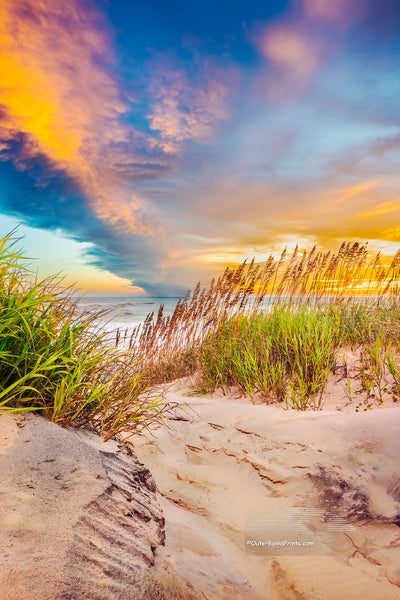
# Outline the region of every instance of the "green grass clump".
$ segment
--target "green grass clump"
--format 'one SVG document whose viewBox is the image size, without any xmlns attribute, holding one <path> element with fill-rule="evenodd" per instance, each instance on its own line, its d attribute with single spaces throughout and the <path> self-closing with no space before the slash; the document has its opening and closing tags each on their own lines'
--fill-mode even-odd
<svg viewBox="0 0 400 600">
<path fill-rule="evenodd" d="M 17 412 L 39 410 L 47 414 L 51 420 L 64 426 L 88 427 L 98 432 L 108 439 L 124 432 L 128 436 L 152 423 L 160 421 L 165 408 L 160 397 L 150 397 L 149 383 L 146 375 L 129 356 L 111 347 L 105 335 L 98 331 L 95 323 L 100 313 L 89 318 L 80 316 L 68 290 L 59 290 L 59 280 L 52 277 L 38 283 L 23 266 L 23 256 L 14 251 L 15 243 L 9 236 L 0 240 L 0 410 Z"/>
<path fill-rule="evenodd" d="M 346 347 L 362 350 L 361 359 L 367 361 L 367 367 L 360 364 L 358 375 L 362 390 L 375 395 L 381 403 L 388 370 L 395 385 L 399 387 L 399 344 L 394 351 L 391 339 L 396 338 L 400 325 L 400 314 L 387 309 L 368 310 L 365 306 L 327 306 L 318 307 L 302 306 L 293 310 L 285 306 L 275 306 L 270 312 L 230 318 L 223 322 L 217 331 L 209 334 L 201 349 L 200 384 L 205 391 L 213 391 L 218 387 L 237 386 L 252 399 L 257 392 L 268 402 L 285 402 L 286 406 L 304 410 L 309 407 L 316 409 L 321 406 L 322 397 L 329 375 L 337 370 L 340 350 Z"/>
<path fill-rule="evenodd" d="M 294 311 L 281 307 L 275 307 L 270 314 L 257 314 L 246 317 L 232 318 L 223 323 L 215 334 L 210 334 L 202 348 L 201 359 L 202 377 L 207 389 L 212 390 L 218 385 L 237 385 L 252 398 L 259 391 L 266 400 L 284 401 L 289 395 L 298 408 L 304 409 L 310 399 L 323 389 L 329 374 L 335 366 L 335 352 L 341 341 L 341 333 L 337 314 L 333 311 L 322 312 L 305 307 Z"/>
</svg>

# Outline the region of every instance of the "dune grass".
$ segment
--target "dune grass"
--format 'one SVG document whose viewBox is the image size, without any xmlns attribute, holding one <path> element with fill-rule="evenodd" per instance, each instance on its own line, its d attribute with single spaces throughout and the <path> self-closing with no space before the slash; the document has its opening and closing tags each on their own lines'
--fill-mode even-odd
<svg viewBox="0 0 400 600">
<path fill-rule="evenodd" d="M 159 385 L 183 377 L 192 376 L 194 394 L 234 386 L 253 399 L 257 395 L 266 401 L 301 410 L 320 408 L 328 379 L 332 373 L 341 372 L 344 392 L 352 402 L 355 377 L 367 402 L 381 403 L 389 392 L 395 401 L 400 395 L 400 252 L 389 262 L 378 255 L 370 258 L 365 246 L 344 243 L 337 254 L 319 252 L 314 247 L 310 252 L 287 254 L 285 249 L 277 260 L 271 257 L 264 264 L 246 263 L 226 270 L 205 289 L 198 284 L 194 291 L 178 302 L 172 315 L 167 317 L 161 305 L 157 315 L 149 314 L 144 323 L 133 331 L 128 348 L 120 349 L 96 325 L 102 313 L 86 317 L 79 314 L 68 290 L 63 290 L 57 277 L 38 282 L 25 267 L 23 258 L 15 249 L 16 240 L 9 236 L 0 241 L 0 408 L 4 411 L 40 410 L 60 425 L 92 428 L 107 438 L 123 435 L 128 436 L 152 424 L 159 423 L 171 408 L 156 391 Z M 350 375 L 344 354 L 347 348 L 357 350 L 359 357 L 355 374 Z"/>
<path fill-rule="evenodd" d="M 237 385 L 252 398 L 256 392 L 261 392 L 267 401 L 285 401 L 289 393 L 292 401 L 298 408 L 304 408 L 310 398 L 323 389 L 329 374 L 335 366 L 335 352 L 341 342 L 341 333 L 336 313 L 328 310 L 323 316 L 314 310 L 303 308 L 290 312 L 284 307 L 276 307 L 269 315 L 258 314 L 247 317 L 232 318 L 223 323 L 216 335 L 210 335 L 202 348 L 201 363 L 203 385 L 209 390 L 215 389 L 217 383 L 222 386 Z"/>
<path fill-rule="evenodd" d="M 236 385 L 252 399 L 258 393 L 268 402 L 284 402 L 286 406 L 304 410 L 309 407 L 316 409 L 321 407 L 323 394 L 330 374 L 345 366 L 339 357 L 344 348 L 352 348 L 360 353 L 360 360 L 358 369 L 359 391 L 382 402 L 383 391 L 387 392 L 389 384 L 391 391 L 398 395 L 400 370 L 398 332 L 400 325 L 400 314 L 397 310 L 388 321 L 386 313 L 392 309 L 371 309 L 353 305 L 337 306 L 328 305 L 324 307 L 299 307 L 291 311 L 284 306 L 277 306 L 267 314 L 258 314 L 246 317 L 233 317 L 222 324 L 217 332 L 209 336 L 201 349 L 200 386 L 206 391 L 214 391 L 218 386 L 225 388 Z"/>
<path fill-rule="evenodd" d="M 315 247 L 309 252 L 298 253 L 297 247 L 290 257 L 285 249 L 276 261 L 272 256 L 262 265 L 244 263 L 236 268 L 229 268 L 208 288 L 201 289 L 200 284 L 183 301 L 179 301 L 172 316 L 164 316 L 162 306 L 157 315 L 150 314 L 142 327 L 133 332 L 130 345 L 132 354 L 137 357 L 154 382 L 168 381 L 195 374 L 194 394 L 235 386 L 252 398 L 258 393 L 267 402 L 277 402 L 300 410 L 320 408 L 329 375 L 340 368 L 346 373 L 346 364 L 339 359 L 345 348 L 357 349 L 360 355 L 357 377 L 367 398 L 376 398 L 380 401 L 389 388 L 396 399 L 400 389 L 399 333 L 400 321 L 400 251 L 389 261 L 378 255 L 369 258 L 366 246 L 355 244 L 342 244 L 337 254 L 318 252 Z M 349 375 L 344 375 L 344 392 L 351 395 Z"/>
<path fill-rule="evenodd" d="M 21 254 L 15 251 L 16 240 L 9 236 L 0 241 L 0 407 L 2 411 L 41 411 L 48 415 L 52 421 L 64 426 L 88 427 L 100 433 L 106 439 L 123 434 L 128 436 L 155 422 L 162 421 L 163 411 L 168 409 L 160 396 L 151 395 L 148 380 L 132 357 L 111 347 L 105 335 L 98 330 L 95 324 L 100 314 L 84 317 L 78 315 L 77 308 L 71 299 L 71 290 L 60 288 L 60 280 L 56 277 L 37 282 L 25 267 Z"/>
</svg>

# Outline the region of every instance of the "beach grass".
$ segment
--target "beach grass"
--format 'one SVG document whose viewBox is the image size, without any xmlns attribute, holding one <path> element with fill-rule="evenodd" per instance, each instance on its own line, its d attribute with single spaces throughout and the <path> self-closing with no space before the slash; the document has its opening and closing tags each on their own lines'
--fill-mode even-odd
<svg viewBox="0 0 400 600">
<path fill-rule="evenodd" d="M 329 376 L 339 370 L 343 372 L 344 392 L 351 396 L 351 383 L 341 356 L 350 348 L 358 353 L 357 378 L 366 397 L 382 402 L 383 394 L 390 391 L 396 399 L 400 389 L 400 348 L 399 339 L 400 315 L 400 252 L 390 259 L 377 255 L 370 257 L 365 245 L 343 243 L 337 253 L 321 252 L 314 248 L 309 252 L 299 253 L 297 248 L 289 257 L 285 249 L 276 260 L 271 256 L 264 264 L 244 263 L 237 267 L 229 268 L 207 288 L 201 288 L 200 283 L 178 303 L 172 316 L 164 316 L 162 306 L 157 315 L 149 314 L 143 326 L 134 330 L 131 340 L 131 352 L 140 362 L 153 382 L 164 382 L 187 376 L 195 376 L 193 393 L 209 392 L 234 386 L 253 399 L 257 394 L 266 402 L 278 402 L 285 406 L 302 410 L 320 408 Z"/>
<path fill-rule="evenodd" d="M 0 408 L 4 411 L 42 411 L 60 425 L 92 428 L 106 438 L 131 435 L 150 425 L 163 422 L 165 415 L 174 408 L 165 402 L 159 390 L 161 384 L 191 376 L 193 394 L 236 388 L 251 398 L 299 410 L 320 409 L 329 377 L 336 372 L 343 381 L 343 391 L 352 402 L 355 377 L 367 402 L 381 403 L 389 393 L 395 401 L 400 397 L 400 251 L 389 260 L 378 255 L 370 257 L 365 246 L 358 244 L 342 244 L 337 254 L 313 250 L 299 253 L 297 249 L 289 256 L 285 249 L 276 259 L 271 256 L 264 264 L 246 263 L 227 269 L 207 287 L 198 286 L 178 302 L 172 315 L 165 315 L 163 307 L 147 316 L 143 324 L 133 330 L 128 347 L 122 348 L 98 327 L 106 315 L 104 311 L 86 316 L 79 312 L 69 289 L 63 289 L 58 276 L 39 281 L 24 267 L 24 258 L 15 249 L 18 240 L 11 235 L 0 241 Z M 349 349 L 357 353 L 358 359 L 350 377 L 346 355 Z"/>
<path fill-rule="evenodd" d="M 218 386 L 226 389 L 233 385 L 238 387 L 252 399 L 258 393 L 267 402 L 283 402 L 287 406 L 303 410 L 309 407 L 315 409 L 320 408 L 329 375 L 346 367 L 340 357 L 344 349 L 352 349 L 359 354 L 358 376 L 360 383 L 359 390 L 365 392 L 367 396 L 375 397 L 381 402 L 389 384 L 392 392 L 398 394 L 400 368 L 398 336 L 400 325 L 400 314 L 397 310 L 388 321 L 386 313 L 392 309 L 369 309 L 365 306 L 327 306 L 321 307 L 301 307 L 291 311 L 284 306 L 278 306 L 268 313 L 241 317 L 233 317 L 224 322 L 215 334 L 210 334 L 202 347 L 199 373 L 202 389 L 213 392 Z"/>
<path fill-rule="evenodd" d="M 123 434 L 127 436 L 163 419 L 163 411 L 168 410 L 161 397 L 151 392 L 145 376 L 131 356 L 112 347 L 105 333 L 100 332 L 96 324 L 103 313 L 97 313 L 86 318 L 78 313 L 76 304 L 72 301 L 70 289 L 63 289 L 59 277 L 52 277 L 38 282 L 25 267 L 23 255 L 15 250 L 17 241 L 11 234 L 0 241 L 0 407 L 2 411 L 22 412 L 36 410 L 47 414 L 51 420 L 64 426 L 88 427 L 100 433 L 106 439 Z"/>
</svg>

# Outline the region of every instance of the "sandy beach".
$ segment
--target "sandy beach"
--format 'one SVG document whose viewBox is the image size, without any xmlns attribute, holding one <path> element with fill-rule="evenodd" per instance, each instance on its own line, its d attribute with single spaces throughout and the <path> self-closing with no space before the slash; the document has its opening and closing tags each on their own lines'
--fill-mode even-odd
<svg viewBox="0 0 400 600">
<path fill-rule="evenodd" d="M 221 394 L 192 398 L 185 397 L 185 389 L 174 384 L 168 397 L 186 407 L 181 417 L 155 433 L 137 436 L 134 441 L 135 452 L 154 474 L 166 522 L 166 545 L 158 551 L 156 561 L 169 561 L 203 598 L 262 600 L 266 599 L 349 600 L 361 598 L 379 600 L 400 598 L 400 496 L 398 474 L 400 412 L 397 407 L 376 409 L 361 413 L 326 409 L 316 412 L 285 411 L 276 406 L 253 405 L 246 399 Z M 342 526 L 333 532 L 330 549 L 300 550 L 297 556 L 287 550 L 280 553 L 246 546 L 246 527 L 264 515 L 279 516 L 282 530 L 268 533 L 264 537 L 286 538 L 292 523 L 301 523 L 312 538 L 325 530 L 331 516 L 341 519 Z"/>
<path fill-rule="evenodd" d="M 155 497 L 155 485 L 148 470 L 116 442 L 104 443 L 94 434 L 66 430 L 34 414 L 19 416 L 1 414 L 0 419 L 0 437 L 2 442 L 0 450 L 1 482 L 0 507 L 0 551 L 2 566 L 0 577 L 0 600 L 25 600 L 145 598 L 149 568 L 154 561 L 154 551 L 164 540 L 164 523 L 161 509 Z"/>
<path fill-rule="evenodd" d="M 165 426 L 136 436 L 129 445 L 103 441 L 91 433 L 63 429 L 36 415 L 2 415 L 0 419 L 1 438 L 0 461 L 2 476 L 1 554 L 4 567 L 0 582 L 0 600 L 156 599 L 325 600 L 355 599 L 388 600 L 400 599 L 400 492 L 398 475 L 400 411 L 394 404 L 359 413 L 344 399 L 332 398 L 321 411 L 289 411 L 275 405 L 253 404 L 247 398 L 221 392 L 190 398 L 186 381 L 170 384 L 166 397 L 180 406 Z M 284 547 L 255 545 L 253 540 L 311 540 L 314 546 Z"/>
</svg>

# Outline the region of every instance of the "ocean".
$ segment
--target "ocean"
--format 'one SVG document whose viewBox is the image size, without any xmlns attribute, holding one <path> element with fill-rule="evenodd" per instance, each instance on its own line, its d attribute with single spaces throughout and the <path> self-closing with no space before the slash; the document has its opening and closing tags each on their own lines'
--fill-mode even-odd
<svg viewBox="0 0 400 600">
<path fill-rule="evenodd" d="M 184 296 L 180 297 L 162 297 L 156 296 L 152 297 L 124 296 L 117 297 L 113 296 L 85 296 L 76 301 L 81 312 L 90 315 L 106 309 L 107 313 L 98 323 L 102 330 L 109 332 L 111 334 L 110 341 L 116 338 L 118 329 L 120 334 L 120 344 L 123 345 L 127 344 L 133 329 L 143 322 L 149 313 L 153 312 L 156 319 L 160 305 L 164 304 L 164 315 L 172 315 L 179 298 L 184 299 Z M 275 298 L 270 296 L 264 298 L 262 306 L 264 311 L 268 311 L 274 303 Z M 300 298 L 300 296 L 295 296 L 294 299 Z"/>
<path fill-rule="evenodd" d="M 149 313 L 154 312 L 156 317 L 161 304 L 164 304 L 164 314 L 171 316 L 178 301 L 179 297 L 148 297 L 126 296 L 117 297 L 101 296 L 85 296 L 77 302 L 79 308 L 83 313 L 92 314 L 105 309 L 107 313 L 98 324 L 106 331 L 111 332 L 119 330 L 123 336 L 126 331 L 129 338 L 133 329 L 143 322 Z"/>
</svg>

